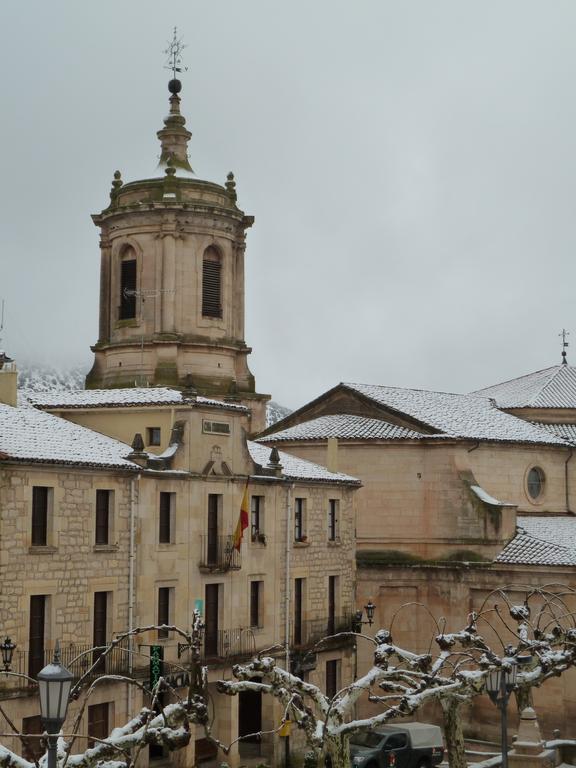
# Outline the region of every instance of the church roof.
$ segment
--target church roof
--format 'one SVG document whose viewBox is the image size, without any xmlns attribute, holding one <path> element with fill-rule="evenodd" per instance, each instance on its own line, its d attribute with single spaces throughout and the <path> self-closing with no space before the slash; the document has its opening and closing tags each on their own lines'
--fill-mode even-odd
<svg viewBox="0 0 576 768">
<path fill-rule="evenodd" d="M 564 423 L 554 423 L 548 424 L 540 423 L 537 425 L 567 440 L 576 446 L 576 424 Z"/>
<path fill-rule="evenodd" d="M 81 426 L 28 406 L 12 407 L 0 403 L 0 460 L 10 460 L 93 467 L 139 470 L 139 466 L 125 458 L 132 450 L 130 446 Z"/>
<path fill-rule="evenodd" d="M 108 408 L 133 407 L 145 405 L 171 405 L 204 406 L 239 411 L 248 411 L 246 407 L 240 404 L 227 402 L 199 396 L 193 399 L 183 398 L 183 394 L 180 390 L 164 387 L 101 389 L 42 392 L 24 392 L 26 399 L 34 406 L 41 409 Z"/>
<path fill-rule="evenodd" d="M 440 433 L 437 437 L 446 437 L 493 441 L 552 444 L 566 444 L 562 438 L 535 425 L 500 410 L 491 399 L 473 394 L 467 395 L 430 391 L 351 383 L 343 384 L 383 406 L 391 409 L 400 415 L 405 414 L 423 425 Z"/>
<path fill-rule="evenodd" d="M 279 450 L 279 457 L 283 476 L 290 480 L 310 481 L 361 486 L 361 481 L 354 477 L 343 473 L 332 472 L 322 466 Z M 270 457 L 270 448 L 252 441 L 247 441 L 248 449 L 254 462 L 266 468 Z"/>
<path fill-rule="evenodd" d="M 494 562 L 521 565 L 572 566 L 576 565 L 576 517 L 547 515 L 537 516 L 519 516 L 517 520 L 517 534 L 497 557 Z"/>
<path fill-rule="evenodd" d="M 500 408 L 576 408 L 576 367 L 560 364 L 476 391 L 472 394 L 494 398 Z"/>
<path fill-rule="evenodd" d="M 349 414 L 336 414 L 322 416 L 286 429 L 272 435 L 268 438 L 264 437 L 262 441 L 271 440 L 275 441 L 290 440 L 312 440 L 333 438 L 344 439 L 382 440 L 401 439 L 417 439 L 424 436 L 419 432 L 378 419 Z"/>
</svg>

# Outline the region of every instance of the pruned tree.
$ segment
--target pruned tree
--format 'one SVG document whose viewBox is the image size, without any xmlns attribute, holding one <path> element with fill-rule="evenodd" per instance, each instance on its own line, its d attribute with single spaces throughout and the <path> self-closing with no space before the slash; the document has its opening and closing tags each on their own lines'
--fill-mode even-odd
<svg viewBox="0 0 576 768">
<path fill-rule="evenodd" d="M 172 751 L 188 746 L 191 737 L 190 724 L 203 725 L 209 737 L 207 690 L 207 668 L 200 663 L 203 622 L 199 613 L 194 611 L 191 632 L 172 625 L 151 625 L 130 630 L 119 635 L 108 645 L 86 651 L 80 656 L 89 656 L 93 661 L 71 690 L 70 699 L 83 699 L 69 732 L 58 734 L 57 755 L 58 768 L 130 767 L 135 764 L 143 748 L 153 743 Z M 128 638 L 150 631 L 170 631 L 181 637 L 190 651 L 190 662 L 187 667 L 171 664 L 190 676 L 186 696 L 182 698 L 164 677 L 160 676 L 157 682 L 150 689 L 133 677 L 97 673 L 104 660 Z M 147 695 L 151 705 L 143 708 L 122 727 L 115 728 L 106 739 L 91 739 L 96 744 L 73 755 L 74 746 L 81 740 L 85 741 L 88 737 L 80 732 L 83 716 L 92 694 L 100 686 L 111 681 L 134 686 Z M 0 747 L 0 768 L 40 768 L 46 763 L 46 755 L 34 763 L 4 747 Z M 33 734 L 21 733 L 0 705 L 0 713 L 13 731 L 1 735 L 18 737 L 25 748 Z M 161 701 L 163 692 L 170 692 L 174 701 L 163 707 Z M 23 675 L 7 671 L 8 676 L 26 677 L 29 685 L 35 685 L 36 681 Z M 56 734 L 44 734 L 44 741 Z"/>
<path fill-rule="evenodd" d="M 349 742 L 352 733 L 388 723 L 396 718 L 410 716 L 429 701 L 440 701 L 444 714 L 445 734 L 450 768 L 466 768 L 461 713 L 462 705 L 484 692 L 487 674 L 499 668 L 508 669 L 520 659 L 527 660 L 517 678 L 516 688 L 520 699 L 525 699 L 533 687 L 541 685 L 547 679 L 561 674 L 576 663 L 576 613 L 567 600 L 576 597 L 576 592 L 563 586 L 550 585 L 540 588 L 524 588 L 524 600 L 519 604 L 511 600 L 506 588 L 490 593 L 479 610 L 469 615 L 465 628 L 447 633 L 445 620 L 435 621 L 435 634 L 426 653 L 415 653 L 394 643 L 392 630 L 381 629 L 372 640 L 375 646 L 373 666 L 366 674 L 329 698 L 316 685 L 306 682 L 279 666 L 272 656 L 257 656 L 250 663 L 233 666 L 234 681 L 219 681 L 219 691 L 232 696 L 244 690 L 259 691 L 273 696 L 282 703 L 286 714 L 302 731 L 317 759 L 323 754 L 330 756 L 333 768 L 346 768 L 350 765 Z M 354 717 L 355 706 L 363 696 L 382 706 L 381 712 L 361 720 Z M 411 602 L 400 610 L 427 608 Z M 519 587 L 515 586 L 512 591 L 517 595 Z M 354 633 L 341 633 L 342 638 Z"/>
</svg>

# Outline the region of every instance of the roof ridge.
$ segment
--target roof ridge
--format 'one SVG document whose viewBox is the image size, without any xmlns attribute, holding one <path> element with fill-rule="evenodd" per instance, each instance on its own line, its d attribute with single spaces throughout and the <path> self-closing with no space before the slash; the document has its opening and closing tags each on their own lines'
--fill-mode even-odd
<svg viewBox="0 0 576 768">
<path fill-rule="evenodd" d="M 357 386 L 372 387 L 376 387 L 396 390 L 405 391 L 448 395 L 460 397 L 467 397 L 474 396 L 474 393 L 459 393 L 440 390 L 394 386 L 382 384 L 368 384 L 357 382 L 340 382 L 345 386 L 349 386 L 353 387 Z"/>
</svg>

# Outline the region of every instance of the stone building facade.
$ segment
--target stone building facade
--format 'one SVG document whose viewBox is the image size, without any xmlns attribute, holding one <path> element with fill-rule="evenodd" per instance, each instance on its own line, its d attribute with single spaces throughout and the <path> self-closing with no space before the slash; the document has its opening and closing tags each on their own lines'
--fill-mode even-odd
<svg viewBox="0 0 576 768">
<path fill-rule="evenodd" d="M 354 497 L 359 481 L 281 452 L 271 458 L 269 449 L 246 440 L 249 418 L 248 408 L 165 387 L 32 394 L 24 407 L 0 405 L 0 478 L 2 598 L 2 625 L 16 643 L 15 669 L 33 677 L 50 658 L 56 640 L 60 640 L 64 662 L 130 628 L 168 623 L 189 628 L 194 607 L 201 609 L 206 624 L 203 658 L 209 667 L 215 733 L 225 744 L 258 730 L 274 731 L 282 715 L 275 705 L 263 707 L 260 697 L 227 698 L 216 693 L 216 681 L 231 674 L 230 665 L 264 648 L 284 647 L 279 657 L 295 669 L 306 655 L 309 680 L 335 689 L 353 679 L 353 649 L 343 642 L 311 655 L 312 646 L 327 634 L 350 627 L 355 598 Z M 188 659 L 178 646 L 181 638 L 157 631 L 137 634 L 124 653 L 116 651 L 109 670 L 146 678 L 151 646 L 161 646 L 166 673 L 176 680 L 178 667 Z M 121 695 L 112 686 L 101 686 L 95 699 L 101 731 L 88 718 L 83 732 L 104 737 L 103 721 L 109 729 L 124 722 L 144 701 L 139 694 Z M 8 679 L 4 686 L 9 716 L 27 728 L 38 727 L 37 697 Z M 232 766 L 245 759 L 270 759 L 279 747 L 277 739 L 266 737 L 261 741 L 236 744 L 227 759 Z M 189 749 L 173 757 L 181 764 L 212 755 L 200 730 Z M 250 520 L 239 553 L 232 545 L 245 490 L 250 504 Z M 135 433 L 148 436 L 139 450 L 130 446 Z M 104 494 L 107 502 L 106 532 L 99 516 Z M 74 661 L 73 672 L 80 675 L 81 667 Z"/>
<path fill-rule="evenodd" d="M 573 501 L 576 497 L 576 474 L 572 463 L 576 441 L 576 367 L 560 365 L 475 393 L 463 395 L 342 383 L 267 430 L 259 441 L 361 478 L 363 486 L 357 493 L 357 603 L 362 606 L 370 597 L 376 605 L 375 627 L 388 627 L 396 611 L 405 603 L 422 602 L 438 617 L 447 617 L 449 631 L 463 627 L 467 616 L 491 590 L 511 584 L 513 590 L 552 583 L 576 588 L 576 524 Z M 550 736 L 555 727 L 572 734 L 575 676 L 572 671 L 553 683 L 549 682 L 536 692 L 534 702 L 544 729 Z M 424 611 L 403 611 L 395 626 L 395 640 L 422 651 L 434 633 Z M 470 712 L 470 734 L 498 737 L 498 713 L 488 700 L 480 697 Z M 365 669 L 371 662 L 370 648 L 359 646 L 359 669 Z M 374 713 L 374 706 L 363 702 L 364 714 Z M 423 713 L 426 718 L 440 713 Z"/>
</svg>

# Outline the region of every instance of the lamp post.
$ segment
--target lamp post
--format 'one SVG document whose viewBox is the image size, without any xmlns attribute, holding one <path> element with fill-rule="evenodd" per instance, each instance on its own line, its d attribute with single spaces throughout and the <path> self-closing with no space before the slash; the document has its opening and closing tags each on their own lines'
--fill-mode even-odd
<svg viewBox="0 0 576 768">
<path fill-rule="evenodd" d="M 363 624 L 368 624 L 370 627 L 373 623 L 375 609 L 375 605 L 369 597 L 367 604 L 363 607 L 366 612 L 367 620 L 363 620 L 363 613 L 362 609 L 357 610 L 354 615 L 352 622 L 352 631 L 356 632 L 360 632 Z"/>
<path fill-rule="evenodd" d="M 43 726 L 48 735 L 48 768 L 56 768 L 57 762 L 57 743 L 58 735 L 65 720 L 73 677 L 69 670 L 61 664 L 59 643 L 57 641 L 53 661 L 44 667 L 37 675 L 40 697 L 40 707 Z"/>
<path fill-rule="evenodd" d="M 14 651 L 16 647 L 16 644 L 14 644 L 9 636 L 6 636 L 4 642 L 0 644 L 0 649 L 2 657 L 2 661 L 4 668 L 3 672 L 11 672 L 11 665 Z"/>
<path fill-rule="evenodd" d="M 490 672 L 486 679 L 486 689 L 492 701 L 501 710 L 501 736 L 502 768 L 508 768 L 507 723 L 507 707 L 510 696 L 516 685 L 518 669 L 518 665 L 526 664 L 531 661 L 531 656 L 518 656 L 513 658 L 507 657 L 504 658 L 501 665 Z"/>
</svg>

